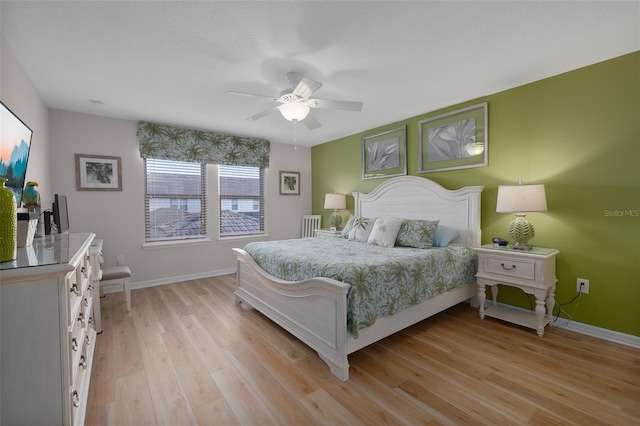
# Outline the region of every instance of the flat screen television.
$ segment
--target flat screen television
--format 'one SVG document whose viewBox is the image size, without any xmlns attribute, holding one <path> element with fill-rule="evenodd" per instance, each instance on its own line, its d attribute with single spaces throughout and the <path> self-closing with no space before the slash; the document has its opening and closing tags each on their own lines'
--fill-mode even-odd
<svg viewBox="0 0 640 426">
<path fill-rule="evenodd" d="M 32 130 L 9 109 L 4 103 L 0 102 L 0 177 L 6 178 L 5 186 L 13 192 L 15 196 L 17 207 L 20 208 L 22 203 L 22 196 L 30 150 L 32 134 Z"/>
</svg>

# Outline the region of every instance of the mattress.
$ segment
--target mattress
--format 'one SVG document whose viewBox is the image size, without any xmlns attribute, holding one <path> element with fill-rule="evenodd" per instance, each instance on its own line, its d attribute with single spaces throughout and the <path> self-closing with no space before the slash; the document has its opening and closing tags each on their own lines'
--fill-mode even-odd
<svg viewBox="0 0 640 426">
<path fill-rule="evenodd" d="M 392 315 L 406 308 L 453 289 L 475 282 L 476 253 L 469 245 L 454 244 L 441 248 L 420 249 L 403 247 L 384 247 L 341 238 L 303 238 L 299 239 L 249 243 L 244 248 L 262 269 L 275 277 L 288 281 L 300 281 L 316 277 L 326 277 L 349 284 L 347 322 L 347 329 L 354 338 L 358 338 L 358 330 L 370 326 L 379 318 Z"/>
</svg>

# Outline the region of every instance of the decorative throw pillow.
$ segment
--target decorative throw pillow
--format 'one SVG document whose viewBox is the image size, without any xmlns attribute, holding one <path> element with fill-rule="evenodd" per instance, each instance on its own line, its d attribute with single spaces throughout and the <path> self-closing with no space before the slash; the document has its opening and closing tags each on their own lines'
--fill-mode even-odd
<svg viewBox="0 0 640 426">
<path fill-rule="evenodd" d="M 375 221 L 372 231 L 368 238 L 367 243 L 388 247 L 394 247 L 398 232 L 403 222 L 403 219 L 384 218 L 380 218 Z"/>
<path fill-rule="evenodd" d="M 400 246 L 427 249 L 432 247 L 436 230 L 438 226 L 439 220 L 432 221 L 424 220 L 405 220 L 399 230 L 396 240 L 396 245 Z"/>
<path fill-rule="evenodd" d="M 445 247 L 453 240 L 459 236 L 459 232 L 453 228 L 443 225 L 439 225 L 435 233 L 433 244 L 434 247 Z"/>
<path fill-rule="evenodd" d="M 349 234 L 353 227 L 354 222 L 357 216 L 351 215 L 342 230 L 339 236 L 343 238 L 348 238 Z"/>
<path fill-rule="evenodd" d="M 366 243 L 373 227 L 375 220 L 370 218 L 362 217 L 356 217 L 354 220 L 353 226 L 349 234 L 348 239 L 362 242 Z"/>
</svg>

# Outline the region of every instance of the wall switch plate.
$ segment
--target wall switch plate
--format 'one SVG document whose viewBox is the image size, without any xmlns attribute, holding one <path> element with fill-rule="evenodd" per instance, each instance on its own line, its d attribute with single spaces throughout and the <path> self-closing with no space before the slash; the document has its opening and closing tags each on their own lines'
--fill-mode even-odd
<svg viewBox="0 0 640 426">
<path fill-rule="evenodd" d="M 583 294 L 588 294 L 589 292 L 589 280 L 580 278 L 577 278 L 576 290 L 577 292 L 581 292 Z"/>
<path fill-rule="evenodd" d="M 118 255 L 117 258 L 117 264 L 118 266 L 122 266 L 126 264 L 125 263 L 124 255 Z"/>
</svg>

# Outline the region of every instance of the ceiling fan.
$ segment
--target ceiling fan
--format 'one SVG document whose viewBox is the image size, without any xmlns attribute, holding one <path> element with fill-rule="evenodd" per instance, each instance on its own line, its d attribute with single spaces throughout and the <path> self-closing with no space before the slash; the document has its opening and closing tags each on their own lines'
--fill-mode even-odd
<svg viewBox="0 0 640 426">
<path fill-rule="evenodd" d="M 296 122 L 302 121 L 310 131 L 321 126 L 320 123 L 310 111 L 312 108 L 329 109 L 335 109 L 353 111 L 361 111 L 363 104 L 362 102 L 309 98 L 312 94 L 322 87 L 322 83 L 303 76 L 296 72 L 289 72 L 285 74 L 287 79 L 291 84 L 293 88 L 283 90 L 278 97 L 249 93 L 233 91 L 226 91 L 229 94 L 256 97 L 267 98 L 277 102 L 280 104 L 248 118 L 254 121 L 274 112 L 279 111 L 285 119 Z"/>
</svg>

